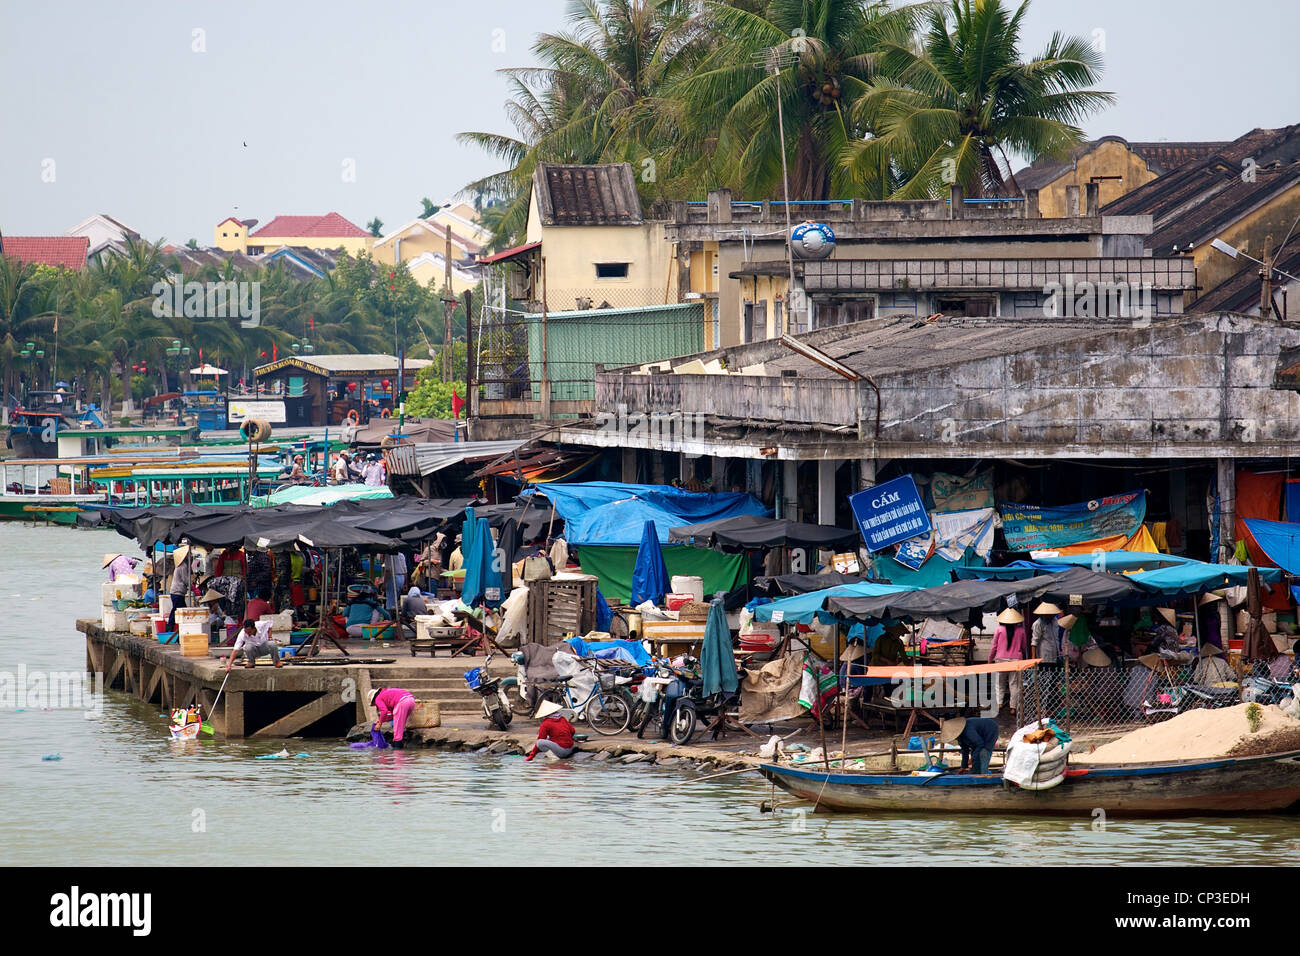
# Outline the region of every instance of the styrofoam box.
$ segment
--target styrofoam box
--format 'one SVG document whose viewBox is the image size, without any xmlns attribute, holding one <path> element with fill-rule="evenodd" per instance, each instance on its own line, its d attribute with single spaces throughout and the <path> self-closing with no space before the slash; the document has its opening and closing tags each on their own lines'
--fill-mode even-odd
<svg viewBox="0 0 1300 956">
<path fill-rule="evenodd" d="M 199 622 L 203 623 L 205 627 L 210 616 L 210 610 L 206 607 L 198 607 L 194 608 L 176 608 L 176 620 L 178 624 L 185 622 Z"/>
<path fill-rule="evenodd" d="M 127 631 L 129 627 L 129 623 L 126 613 L 114 610 L 105 609 L 103 612 L 101 622 L 103 628 L 108 631 L 114 632 Z"/>
<path fill-rule="evenodd" d="M 121 600 L 138 600 L 142 594 L 140 581 L 134 578 L 120 577 L 115 581 L 103 583 L 101 587 L 102 605 L 110 608 L 120 592 Z"/>
<path fill-rule="evenodd" d="M 178 633 L 181 635 L 208 635 L 209 629 L 207 621 L 183 621 L 178 618 L 177 623 Z"/>
<path fill-rule="evenodd" d="M 692 595 L 692 600 L 696 602 L 703 602 L 703 582 L 701 576 L 671 576 L 671 588 L 674 593 L 688 593 Z"/>
</svg>

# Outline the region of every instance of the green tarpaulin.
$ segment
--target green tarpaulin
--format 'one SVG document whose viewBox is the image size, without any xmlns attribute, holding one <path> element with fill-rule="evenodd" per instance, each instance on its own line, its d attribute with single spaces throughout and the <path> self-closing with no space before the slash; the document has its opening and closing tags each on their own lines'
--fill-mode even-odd
<svg viewBox="0 0 1300 956">
<path fill-rule="evenodd" d="M 663 555 L 670 576 L 701 576 L 706 599 L 716 591 L 729 591 L 742 586 L 748 582 L 747 558 L 742 554 L 725 554 L 708 549 L 685 546 L 664 546 Z M 599 589 L 608 601 L 626 603 L 631 596 L 633 571 L 638 550 L 635 546 L 588 546 L 577 548 L 578 558 L 583 572 L 597 576 Z"/>
</svg>

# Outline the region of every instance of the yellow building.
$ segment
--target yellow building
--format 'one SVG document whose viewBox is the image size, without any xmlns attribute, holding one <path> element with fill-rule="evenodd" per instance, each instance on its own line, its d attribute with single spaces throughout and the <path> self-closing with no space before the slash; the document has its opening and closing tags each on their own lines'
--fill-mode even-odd
<svg viewBox="0 0 1300 956">
<path fill-rule="evenodd" d="M 342 249 L 355 256 L 370 248 L 373 238 L 365 231 L 334 211 L 320 216 L 277 216 L 264 226 L 252 232 L 258 220 L 240 220 L 230 217 L 218 224 L 214 231 L 214 246 L 225 251 L 235 251 L 254 256 L 285 246 L 327 250 Z"/>
<path fill-rule="evenodd" d="M 1223 142 L 1161 142 L 1131 143 L 1118 136 L 1107 136 L 1086 144 L 1065 159 L 1044 159 L 1015 173 L 1014 184 L 1022 193 L 1037 188 L 1039 213 L 1042 218 L 1064 218 L 1070 215 L 1067 205 L 1066 187 L 1077 186 L 1081 197 L 1088 183 L 1096 183 L 1099 188 L 1099 204 L 1103 206 L 1114 201 L 1166 173 L 1206 158 L 1227 144 Z"/>
<path fill-rule="evenodd" d="M 428 221 L 444 228 L 449 228 L 455 235 L 464 237 L 481 248 L 486 246 L 491 242 L 492 234 L 479 223 L 478 213 L 471 204 L 464 202 L 450 202 L 443 205 L 434 215 L 427 218 Z"/>
<path fill-rule="evenodd" d="M 631 164 L 563 165 L 539 163 L 535 169 L 527 230 L 527 243 L 541 243 L 540 253 L 545 265 L 544 283 L 539 276 L 536 292 L 540 297 L 544 285 L 547 308 L 555 311 L 594 308 L 626 308 L 679 302 L 675 246 L 666 240 L 663 222 L 649 222 L 643 217 Z"/>
<path fill-rule="evenodd" d="M 375 241 L 371 251 L 375 261 L 385 265 L 406 264 L 409 271 L 420 285 L 441 289 L 446 281 L 446 261 L 448 245 L 451 251 L 451 291 L 456 295 L 475 287 L 479 277 L 474 261 L 483 248 L 482 244 L 451 227 L 435 221 L 436 216 L 428 219 L 417 218 Z"/>
</svg>

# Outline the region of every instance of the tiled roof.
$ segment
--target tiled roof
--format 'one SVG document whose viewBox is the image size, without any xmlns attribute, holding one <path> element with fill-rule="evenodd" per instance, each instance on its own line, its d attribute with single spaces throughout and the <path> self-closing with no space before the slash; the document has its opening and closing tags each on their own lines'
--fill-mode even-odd
<svg viewBox="0 0 1300 956">
<path fill-rule="evenodd" d="M 1108 141 L 1123 143 L 1133 152 L 1142 157 L 1153 171 L 1161 174 L 1169 172 L 1191 162 L 1206 158 L 1229 144 L 1223 141 L 1130 143 L 1120 136 L 1108 136 L 1082 144 L 1065 158 L 1044 158 L 1015 173 L 1016 184 L 1023 190 L 1044 188 L 1073 166 L 1079 157 Z"/>
<path fill-rule="evenodd" d="M 277 216 L 260 229 L 250 235 L 249 239 L 302 237 L 307 238 L 363 238 L 369 236 L 367 232 L 349 221 L 336 212 L 331 212 L 321 216 Z"/>
<path fill-rule="evenodd" d="M 1203 158 L 1152 181 L 1104 206 L 1104 215 L 1152 215 L 1154 228 L 1143 244 L 1156 256 L 1174 255 L 1174 246 L 1185 252 L 1188 243 L 1200 244 L 1270 199 L 1300 183 L 1300 125 L 1273 130 L 1255 129 Z"/>
<path fill-rule="evenodd" d="M 562 165 L 538 163 L 535 169 L 533 183 L 542 223 L 548 225 L 622 225 L 643 223 L 643 216 L 631 165 L 627 163 L 590 165 Z"/>
<path fill-rule="evenodd" d="M 33 263 L 77 270 L 84 269 L 89 249 L 89 238 L 84 236 L 0 236 L 0 254 L 24 263 Z"/>
<path fill-rule="evenodd" d="M 1247 261 L 1245 265 L 1235 274 L 1209 290 L 1194 303 L 1192 310 L 1198 312 L 1245 312 L 1259 306 L 1261 291 L 1260 265 Z M 1275 269 L 1293 275 L 1300 275 L 1300 247 L 1296 247 L 1274 263 Z"/>
</svg>

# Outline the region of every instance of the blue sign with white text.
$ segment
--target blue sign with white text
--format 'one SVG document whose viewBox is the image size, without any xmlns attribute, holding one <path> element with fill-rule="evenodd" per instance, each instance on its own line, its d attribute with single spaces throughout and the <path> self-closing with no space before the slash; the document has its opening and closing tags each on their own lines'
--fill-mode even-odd
<svg viewBox="0 0 1300 956">
<path fill-rule="evenodd" d="M 931 529 L 931 523 L 913 477 L 908 475 L 850 495 L 848 499 L 868 550 L 875 552 L 911 538 L 928 533 Z"/>
</svg>

